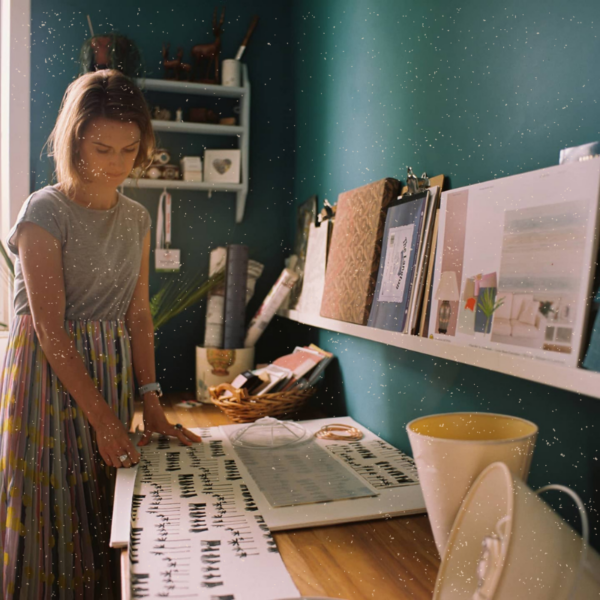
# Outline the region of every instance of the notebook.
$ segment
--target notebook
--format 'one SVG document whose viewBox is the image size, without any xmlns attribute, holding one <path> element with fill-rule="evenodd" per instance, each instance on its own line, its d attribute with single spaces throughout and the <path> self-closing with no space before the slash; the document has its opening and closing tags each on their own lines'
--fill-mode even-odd
<svg viewBox="0 0 600 600">
<path fill-rule="evenodd" d="M 335 224 L 333 230 L 327 265 L 324 290 L 320 313 L 324 317 L 364 325 L 368 322 L 377 277 L 385 219 L 388 206 L 398 195 L 399 181 L 391 178 L 387 178 L 341 194 L 338 199 Z"/>
<path fill-rule="evenodd" d="M 368 326 L 391 331 L 403 332 L 407 321 L 409 304 L 414 280 L 429 192 L 425 191 L 420 193 L 398 199 L 389 207 L 383 237 L 383 247 L 375 291 L 375 296 L 368 321 Z"/>
</svg>

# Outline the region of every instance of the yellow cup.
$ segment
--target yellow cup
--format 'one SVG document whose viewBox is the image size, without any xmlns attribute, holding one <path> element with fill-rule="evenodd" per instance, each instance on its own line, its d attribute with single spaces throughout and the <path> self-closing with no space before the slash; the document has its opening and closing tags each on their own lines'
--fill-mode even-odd
<svg viewBox="0 0 600 600">
<path fill-rule="evenodd" d="M 443 557 L 453 523 L 462 502 L 474 480 L 489 464 L 499 461 L 504 462 L 515 475 L 525 482 L 528 475 L 538 430 L 537 426 L 528 420 L 500 414 L 459 412 L 422 417 L 408 423 L 407 429 L 433 534 L 439 553 Z"/>
</svg>

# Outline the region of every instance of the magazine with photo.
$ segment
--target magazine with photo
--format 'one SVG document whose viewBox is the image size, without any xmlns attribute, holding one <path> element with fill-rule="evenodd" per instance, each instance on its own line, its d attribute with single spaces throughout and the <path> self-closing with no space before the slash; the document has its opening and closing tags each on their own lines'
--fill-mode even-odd
<svg viewBox="0 0 600 600">
<path fill-rule="evenodd" d="M 532 357 L 573 366 L 578 366 L 591 293 L 598 242 L 597 236 L 600 176 L 600 159 L 569 163 L 442 193 L 429 329 L 429 337 L 454 343 Z"/>
</svg>

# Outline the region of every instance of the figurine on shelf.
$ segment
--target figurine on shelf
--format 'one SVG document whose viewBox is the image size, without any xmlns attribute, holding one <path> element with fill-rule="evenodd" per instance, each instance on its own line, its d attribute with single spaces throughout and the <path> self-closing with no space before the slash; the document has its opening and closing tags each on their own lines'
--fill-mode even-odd
<svg viewBox="0 0 600 600">
<path fill-rule="evenodd" d="M 180 178 L 180 171 L 178 166 L 169 164 L 162 167 L 162 178 L 164 179 L 175 180 Z"/>
<path fill-rule="evenodd" d="M 183 49 L 180 47 L 176 59 L 169 59 L 169 54 L 170 44 L 163 44 L 162 47 L 163 65 L 165 74 L 164 78 L 168 80 L 179 80 L 182 67 Z M 189 73 L 190 69 L 190 65 L 184 65 L 187 69 L 183 69 Z"/>
<path fill-rule="evenodd" d="M 190 109 L 189 114 L 189 118 L 191 122 L 202 123 L 218 123 L 219 119 L 218 114 L 214 111 L 210 109 L 194 107 Z"/>
<path fill-rule="evenodd" d="M 144 69 L 141 54 L 135 43 L 127 37 L 116 32 L 111 32 L 107 34 L 93 36 L 85 41 L 80 52 L 80 75 L 93 71 L 110 68 L 121 72 L 131 78 L 144 76 Z"/>
<path fill-rule="evenodd" d="M 179 75 L 182 80 L 189 80 L 191 76 L 191 64 L 182 62 L 184 52 L 182 47 L 178 47 L 177 58 L 180 61 L 179 66 Z"/>
<path fill-rule="evenodd" d="M 224 17 L 225 9 L 223 9 L 220 20 L 217 24 L 217 14 L 218 10 L 216 6 L 213 16 L 213 32 L 215 39 L 214 43 L 198 44 L 192 47 L 191 53 L 195 62 L 194 73 L 191 80 L 202 83 L 219 84 L 220 82 L 219 61 L 221 46 L 222 27 L 224 22 Z"/>
<path fill-rule="evenodd" d="M 157 179 L 161 178 L 162 174 L 162 169 L 161 167 L 156 165 L 152 165 L 145 171 L 144 176 L 145 178 L 152 179 Z"/>
<path fill-rule="evenodd" d="M 153 120 L 162 120 L 167 121 L 171 120 L 171 111 L 165 108 L 160 108 L 159 106 L 155 106 L 153 110 Z"/>
<path fill-rule="evenodd" d="M 153 156 L 152 165 L 165 165 L 169 163 L 171 157 L 169 151 L 164 148 L 155 148 Z"/>
</svg>

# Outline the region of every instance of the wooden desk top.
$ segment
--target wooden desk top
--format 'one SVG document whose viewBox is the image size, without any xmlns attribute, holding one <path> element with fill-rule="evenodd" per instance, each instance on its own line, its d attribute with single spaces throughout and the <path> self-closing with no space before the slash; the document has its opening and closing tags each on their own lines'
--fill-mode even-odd
<svg viewBox="0 0 600 600">
<path fill-rule="evenodd" d="M 380 600 L 431 599 L 440 562 L 427 516 L 417 516 L 392 518 L 326 527 L 320 527 L 273 533 L 282 558 L 300 593 L 306 596 L 323 596 L 348 600 Z M 176 403 L 194 395 L 185 394 L 166 394 L 163 398 L 166 413 L 171 422 L 178 422 L 189 428 L 230 424 L 229 419 L 213 405 L 189 409 L 175 407 Z M 141 405 L 137 404 L 133 428 L 142 424 Z M 305 418 L 319 418 L 313 414 L 307 414 Z"/>
</svg>

